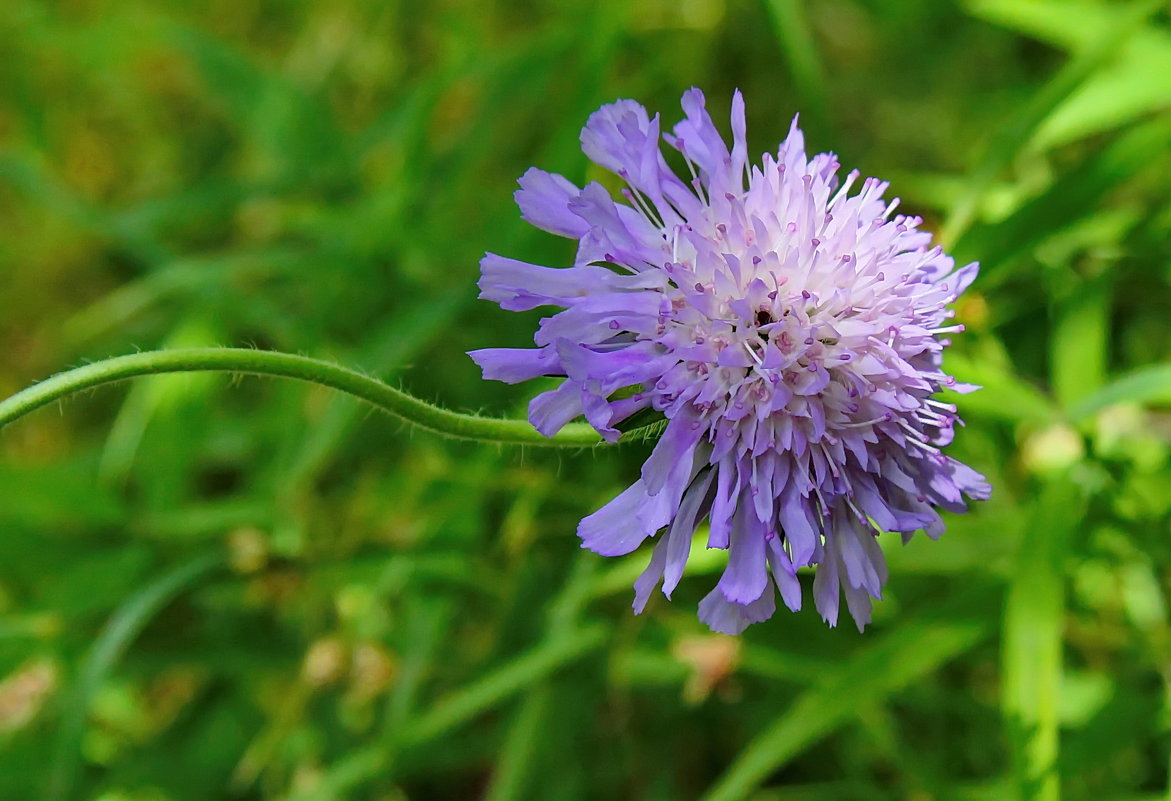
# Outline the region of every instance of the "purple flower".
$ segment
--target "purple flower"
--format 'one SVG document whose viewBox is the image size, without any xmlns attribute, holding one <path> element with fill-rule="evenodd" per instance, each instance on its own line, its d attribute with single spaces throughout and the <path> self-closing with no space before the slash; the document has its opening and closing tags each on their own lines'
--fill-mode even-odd
<svg viewBox="0 0 1171 801">
<path fill-rule="evenodd" d="M 705 109 L 703 93 L 693 88 L 681 98 L 685 117 L 668 133 L 636 101 L 620 100 L 592 114 L 580 136 L 585 155 L 625 180 L 621 204 L 596 182 L 580 188 L 561 176 L 530 168 L 515 195 L 525 221 L 579 243 L 574 267 L 548 268 L 489 254 L 482 260 L 481 296 L 513 311 L 552 305 L 563 309 L 541 320 L 533 349 L 484 349 L 470 353 L 487 378 L 515 383 L 539 376 L 564 376 L 558 388 L 535 397 L 528 410 L 532 425 L 548 436 L 581 415 L 611 442 L 637 411 L 661 412 L 668 423 L 636 482 L 578 526 L 583 546 L 605 556 L 630 554 L 647 538 L 658 537 L 648 567 L 635 584 L 634 609 L 640 613 L 658 584 L 669 598 L 682 577 L 694 532 L 705 517 L 709 522 L 708 547 L 728 550 L 727 568 L 699 607 L 699 617 L 717 632 L 738 633 L 775 612 L 775 590 L 792 611 L 803 603 L 797 569 L 817 565 L 813 589 L 815 607 L 832 627 L 838 620 L 840 595 L 861 630 L 888 575 L 876 537 L 881 530 L 938 537 L 945 529 L 937 510 L 966 511 L 964 497 L 986 499 L 991 489 L 980 474 L 942 453 L 958 420 L 954 405 L 931 397 L 944 388 L 971 391 L 940 370 L 945 335 L 962 330 L 947 307 L 976 278 L 976 263 L 957 270 L 915 218 L 894 213 L 899 201 L 881 199 L 889 184 L 851 172 L 839 182 L 834 154 L 807 155 L 796 119 L 777 154 L 748 165 L 743 96 L 733 95 L 730 151 Z M 683 155 L 691 179 L 676 176 L 663 157 L 660 139 Z"/>
</svg>

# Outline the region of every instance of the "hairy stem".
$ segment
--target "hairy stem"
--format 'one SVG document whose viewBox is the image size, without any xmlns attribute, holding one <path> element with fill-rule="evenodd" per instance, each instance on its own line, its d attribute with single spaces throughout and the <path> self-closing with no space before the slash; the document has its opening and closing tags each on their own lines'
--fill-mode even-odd
<svg viewBox="0 0 1171 801">
<path fill-rule="evenodd" d="M 139 376 L 165 373 L 214 371 L 291 378 L 321 385 L 350 394 L 381 410 L 419 427 L 452 437 L 507 444 L 573 447 L 594 446 L 603 441 L 592 428 L 582 423 L 570 424 L 552 438 L 545 438 L 525 421 L 487 418 L 445 410 L 353 370 L 319 360 L 287 353 L 237 348 L 192 348 L 143 352 L 107 359 L 64 372 L 38 383 L 0 402 L 0 428 L 39 408 L 80 391 Z"/>
</svg>

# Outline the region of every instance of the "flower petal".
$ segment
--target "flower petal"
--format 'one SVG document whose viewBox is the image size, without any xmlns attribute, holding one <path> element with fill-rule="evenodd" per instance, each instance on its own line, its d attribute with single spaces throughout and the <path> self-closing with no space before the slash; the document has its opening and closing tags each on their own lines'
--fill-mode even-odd
<svg viewBox="0 0 1171 801">
<path fill-rule="evenodd" d="M 750 509 L 741 506 L 733 518 L 728 563 L 716 587 L 730 601 L 737 603 L 749 603 L 758 598 L 768 583 L 765 530 Z"/>
<path fill-rule="evenodd" d="M 582 541 L 582 547 L 604 556 L 621 556 L 633 552 L 648 536 L 634 515 L 646 500 L 645 487 L 640 479 L 602 507 L 580 521 L 577 532 Z"/>
<path fill-rule="evenodd" d="M 467 353 L 482 370 L 483 378 L 487 380 L 497 380 L 507 383 L 514 384 L 540 376 L 561 373 L 561 368 L 555 350 L 550 348 L 530 349 L 498 348 L 490 348 L 471 351 Z"/>
<path fill-rule="evenodd" d="M 564 177 L 535 168 L 530 168 L 518 181 L 521 188 L 514 193 L 515 200 L 522 212 L 522 219 L 543 230 L 565 237 L 578 239 L 584 236 L 589 226 L 577 215 L 570 211 L 569 202 L 580 193 L 580 189 Z"/>
<path fill-rule="evenodd" d="M 765 621 L 772 617 L 776 610 L 775 593 L 771 587 L 766 586 L 760 596 L 747 604 L 740 604 L 730 601 L 717 589 L 712 590 L 699 604 L 699 619 L 710 627 L 714 632 L 733 635 L 740 634 L 751 624 Z"/>
<path fill-rule="evenodd" d="M 565 380 L 557 389 L 544 392 L 536 396 L 530 403 L 528 409 L 529 420 L 538 431 L 547 437 L 551 437 L 559 431 L 569 422 L 583 414 L 580 387 L 576 382 Z"/>
</svg>

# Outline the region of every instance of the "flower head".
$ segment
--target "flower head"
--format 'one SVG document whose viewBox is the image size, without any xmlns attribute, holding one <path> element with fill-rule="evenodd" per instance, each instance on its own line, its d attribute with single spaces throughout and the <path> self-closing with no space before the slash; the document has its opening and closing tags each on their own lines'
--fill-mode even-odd
<svg viewBox="0 0 1171 801">
<path fill-rule="evenodd" d="M 593 113 L 580 135 L 585 155 L 626 181 L 621 204 L 596 182 L 580 188 L 561 176 L 530 168 L 515 196 L 525 221 L 579 242 L 574 267 L 548 268 L 489 254 L 482 260 L 481 296 L 513 311 L 553 305 L 563 309 L 541 320 L 533 349 L 485 349 L 470 353 L 488 378 L 514 383 L 539 376 L 565 376 L 558 388 L 537 396 L 529 407 L 530 422 L 547 436 L 581 415 L 608 440 L 617 440 L 620 425 L 645 408 L 662 413 L 668 423 L 636 482 L 578 526 L 584 546 L 605 556 L 631 553 L 647 538 L 658 537 L 648 567 L 635 584 L 635 610 L 640 613 L 659 582 L 668 598 L 681 579 L 694 533 L 703 519 L 709 520 L 708 546 L 728 550 L 727 568 L 699 607 L 700 618 L 715 630 L 733 634 L 774 614 L 776 590 L 793 611 L 802 606 L 798 567 L 817 565 L 812 594 L 819 613 L 835 626 L 841 597 L 862 629 L 888 575 L 876 537 L 881 530 L 938 537 L 944 528 L 937 510 L 965 511 L 964 496 L 984 500 L 990 491 L 982 476 L 940 451 L 953 437 L 955 406 L 931 397 L 944 388 L 971 390 L 941 371 L 941 352 L 955 330 L 948 305 L 976 278 L 976 264 L 959 269 L 918 227 L 922 220 L 894 213 L 899 201 L 883 201 L 887 183 L 850 173 L 840 181 L 834 154 L 807 155 L 796 119 L 775 157 L 766 153 L 759 165 L 748 165 L 743 97 L 733 95 L 730 150 L 705 110 L 703 93 L 693 88 L 681 98 L 685 117 L 667 135 L 639 103 L 622 99 Z M 661 140 L 681 154 L 691 178 L 679 178 L 663 158 Z"/>
</svg>

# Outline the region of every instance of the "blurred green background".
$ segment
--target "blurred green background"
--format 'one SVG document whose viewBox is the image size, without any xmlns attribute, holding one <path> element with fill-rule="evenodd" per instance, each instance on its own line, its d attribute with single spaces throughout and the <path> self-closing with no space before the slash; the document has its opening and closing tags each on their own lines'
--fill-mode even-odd
<svg viewBox="0 0 1171 801">
<path fill-rule="evenodd" d="M 90 393 L 16 423 L 0 434 L 0 799 L 224 799 L 807 801 L 1168 798 L 1171 661 L 1171 468 L 1171 34 L 1166 5 L 1097 2 L 785 0 L 438 0 L 428 3 L 356 0 L 6 0 L 0 8 L 0 395 L 87 360 L 161 346 L 254 345 L 339 360 L 453 408 L 518 417 L 535 388 L 482 383 L 466 349 L 527 344 L 540 313 L 513 315 L 474 298 L 479 258 L 486 249 L 545 264 L 566 263 L 572 245 L 523 225 L 510 201 L 515 179 L 532 163 L 579 180 L 598 176 L 579 153 L 576 136 L 589 111 L 618 96 L 635 97 L 674 122 L 681 91 L 698 84 L 722 121 L 735 86 L 747 94 L 751 151 L 774 149 L 798 110 L 812 147 L 885 179 L 961 259 L 986 265 L 963 303 L 950 370 L 988 388 L 959 402 L 967 420 L 952 453 L 990 476 L 994 499 L 950 523 L 942 541 L 886 542 L 893 573 L 870 630 L 826 629 L 812 609 L 778 616 L 736 639 L 710 634 L 694 615 L 720 564 L 704 558 L 674 596 L 632 617 L 630 584 L 648 554 L 607 561 L 578 549 L 575 522 L 631 481 L 648 449 L 635 445 L 585 452 L 508 449 L 440 440 L 329 392 L 294 383 L 204 375 L 163 377 Z"/>
</svg>

